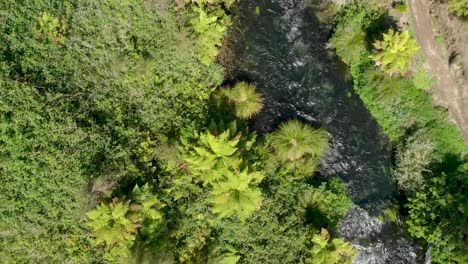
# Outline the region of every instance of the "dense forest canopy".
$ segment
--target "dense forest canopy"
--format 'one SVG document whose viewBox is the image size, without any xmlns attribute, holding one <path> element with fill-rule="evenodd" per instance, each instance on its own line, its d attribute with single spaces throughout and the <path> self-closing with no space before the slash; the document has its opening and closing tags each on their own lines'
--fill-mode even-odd
<svg viewBox="0 0 468 264">
<path fill-rule="evenodd" d="M 0 8 L 0 263 L 351 263 L 358 251 L 336 232 L 336 227 L 353 204 L 342 181 L 336 176 L 320 182 L 312 177 L 328 149 L 327 128 L 313 127 L 298 119 L 285 121 L 269 134 L 258 135 L 249 128 L 249 120 L 263 109 L 264 96 L 257 91 L 254 83 L 242 81 L 223 86 L 224 73 L 216 58 L 231 24 L 236 0 L 141 0 L 54 0 L 28 1 L 2 0 Z M 395 146 L 394 176 L 403 198 L 397 216 L 404 220 L 410 234 L 433 247 L 433 261 L 439 263 L 468 263 L 467 189 L 468 165 L 466 159 L 467 147 L 444 111 L 434 107 L 426 86 L 429 82 L 423 73 L 414 72 L 410 65 L 419 48 L 411 32 L 385 26 L 385 10 L 355 1 L 349 4 L 333 6 L 335 31 L 330 41 L 339 57 L 350 67 L 356 91 Z M 451 7 L 456 14 L 464 14 L 460 4 L 453 3 Z"/>
</svg>

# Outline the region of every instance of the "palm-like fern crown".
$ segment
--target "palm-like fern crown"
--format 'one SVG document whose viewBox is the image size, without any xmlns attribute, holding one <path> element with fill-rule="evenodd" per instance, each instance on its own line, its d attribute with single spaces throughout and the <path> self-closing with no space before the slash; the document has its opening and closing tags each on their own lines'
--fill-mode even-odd
<svg viewBox="0 0 468 264">
<path fill-rule="evenodd" d="M 373 44 L 375 48 L 379 50 L 379 52 L 371 56 L 376 61 L 377 65 L 379 65 L 386 71 L 392 75 L 398 73 L 405 74 L 409 67 L 413 56 L 420 48 L 415 39 L 410 36 L 409 31 L 400 32 L 396 32 L 391 28 L 388 33 L 383 35 L 383 41 L 377 41 Z"/>
<path fill-rule="evenodd" d="M 218 213 L 218 217 L 222 218 L 223 217 L 236 214 L 242 222 L 243 221 L 261 206 L 262 196 L 260 189 L 255 186 L 264 178 L 264 174 L 257 172 L 250 172 L 246 169 L 236 175 L 232 174 L 223 181 L 218 182 L 213 185 L 213 190 L 211 193 L 210 200 L 214 205 L 213 212 Z"/>
<path fill-rule="evenodd" d="M 319 157 L 323 155 L 328 148 L 328 139 L 327 132 L 323 129 L 315 129 L 297 120 L 291 120 L 280 125 L 279 130 L 273 133 L 272 138 L 272 144 L 276 151 L 277 156 L 282 160 L 289 161 L 294 161 L 299 159 L 306 155 L 310 155 L 313 157 Z"/>
<path fill-rule="evenodd" d="M 93 233 L 96 238 L 95 242 L 97 245 L 104 243 L 108 249 L 112 248 L 116 245 L 120 245 L 119 248 L 123 254 L 126 248 L 125 245 L 132 242 L 135 238 L 137 230 L 137 226 L 139 219 L 132 217 L 130 210 L 129 205 L 122 202 L 118 202 L 116 203 L 112 203 L 108 205 L 104 204 L 98 205 L 94 210 L 87 213 L 88 218 L 90 219 L 88 226 L 93 229 Z"/>
<path fill-rule="evenodd" d="M 357 29 L 351 26 L 347 26 L 340 30 L 344 32 L 342 32 L 339 37 L 333 37 L 331 40 L 332 45 L 336 48 L 338 54 L 346 64 L 350 65 L 355 61 L 359 60 L 360 56 L 366 52 L 366 34 L 361 29 Z"/>
<path fill-rule="evenodd" d="M 234 105 L 235 109 L 235 113 L 238 118 L 247 119 L 260 112 L 263 107 L 263 99 L 261 95 L 256 91 L 256 86 L 243 82 L 236 84 L 232 89 L 226 89 L 224 93 Z"/>
<path fill-rule="evenodd" d="M 198 140 L 197 147 L 193 147 L 184 140 L 181 140 L 186 148 L 182 156 L 189 164 L 189 171 L 194 175 L 200 178 L 205 186 L 211 186 L 209 202 L 213 204 L 212 211 L 222 218 L 228 216 L 237 215 L 239 219 L 244 220 L 254 212 L 261 205 L 262 197 L 261 192 L 257 185 L 264 177 L 264 174 L 249 169 L 242 158 L 241 152 L 250 150 L 255 141 L 255 134 L 244 136 L 240 133 L 235 135 L 235 123 L 229 125 L 230 128 L 223 131 L 224 124 L 217 125 L 212 122 L 210 126 L 210 130 L 198 135 Z"/>
<path fill-rule="evenodd" d="M 239 167 L 242 162 L 237 152 L 240 135 L 235 136 L 234 138 L 230 138 L 230 131 L 229 129 L 216 136 L 207 131 L 199 135 L 199 144 L 190 151 L 184 155 L 184 159 L 190 164 L 189 169 L 192 174 L 201 178 L 201 179 L 205 185 L 212 183 L 225 177 L 226 172 L 233 168 Z"/>
<path fill-rule="evenodd" d="M 310 256 L 309 261 L 315 264 L 351 264 L 357 252 L 354 248 L 350 243 L 345 241 L 341 238 L 337 238 L 331 239 L 329 232 L 326 229 L 322 228 L 320 234 L 313 234 L 312 240 L 313 246 L 309 252 Z"/>
</svg>

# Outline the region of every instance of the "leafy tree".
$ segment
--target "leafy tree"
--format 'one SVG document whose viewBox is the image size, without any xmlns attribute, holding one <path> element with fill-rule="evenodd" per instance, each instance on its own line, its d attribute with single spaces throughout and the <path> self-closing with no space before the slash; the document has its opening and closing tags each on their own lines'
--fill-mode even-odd
<svg viewBox="0 0 468 264">
<path fill-rule="evenodd" d="M 398 74 L 405 74 L 410 66 L 413 56 L 420 48 L 415 39 L 410 34 L 408 30 L 401 33 L 397 32 L 392 28 L 388 32 L 383 34 L 383 40 L 376 40 L 373 45 L 379 51 L 371 56 L 376 63 L 380 67 L 391 75 Z"/>
<path fill-rule="evenodd" d="M 351 264 L 353 260 L 357 253 L 353 246 L 349 243 L 340 238 L 331 239 L 329 233 L 326 229 L 322 228 L 320 234 L 313 234 L 312 241 L 313 245 L 309 252 L 310 256 L 309 263 L 316 264 Z"/>
<path fill-rule="evenodd" d="M 461 17 L 465 17 L 468 16 L 468 0 L 451 0 L 449 6 L 449 11 Z"/>
<path fill-rule="evenodd" d="M 229 101 L 233 103 L 235 111 L 235 114 L 238 118 L 247 119 L 260 112 L 263 106 L 263 100 L 261 94 L 258 93 L 255 86 L 244 82 L 241 82 L 236 84 L 233 88 L 222 90 L 229 100 Z"/>
<path fill-rule="evenodd" d="M 284 161 L 295 161 L 307 155 L 314 157 L 320 157 L 325 154 L 328 148 L 328 139 L 327 132 L 323 129 L 315 129 L 297 120 L 291 120 L 284 123 L 280 124 L 279 129 L 272 134 L 271 142 L 277 156 Z"/>
</svg>

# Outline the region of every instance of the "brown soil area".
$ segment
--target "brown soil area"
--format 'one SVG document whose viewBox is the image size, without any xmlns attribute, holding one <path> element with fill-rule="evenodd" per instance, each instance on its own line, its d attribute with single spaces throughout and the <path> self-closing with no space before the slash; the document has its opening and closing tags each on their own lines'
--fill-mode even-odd
<svg viewBox="0 0 468 264">
<path fill-rule="evenodd" d="M 435 102 L 447 108 L 463 133 L 466 141 L 468 142 L 468 85 L 466 76 L 463 71 L 463 68 L 468 69 L 468 62 L 464 62 L 468 57 L 467 43 L 466 39 L 467 35 L 465 25 L 462 21 L 456 22 L 447 21 L 444 23 L 455 23 L 455 25 L 444 24 L 444 27 L 448 27 L 452 29 L 460 24 L 462 27 L 461 31 L 456 34 L 452 30 L 450 38 L 452 39 L 451 47 L 458 53 L 448 52 L 447 47 L 444 43 L 440 43 L 440 35 L 435 34 L 433 29 L 443 27 L 440 25 L 436 26 L 432 24 L 439 22 L 437 18 L 447 14 L 446 20 L 449 17 L 448 12 L 446 7 L 436 6 L 430 4 L 429 0 L 409 0 L 410 9 L 412 13 L 413 25 L 418 40 L 426 57 L 427 62 L 437 80 L 437 84 L 434 89 Z M 436 8 L 440 8 L 438 12 L 447 12 L 446 14 L 438 14 L 434 17 Z M 457 58 L 457 64 L 454 64 L 454 58 Z"/>
</svg>

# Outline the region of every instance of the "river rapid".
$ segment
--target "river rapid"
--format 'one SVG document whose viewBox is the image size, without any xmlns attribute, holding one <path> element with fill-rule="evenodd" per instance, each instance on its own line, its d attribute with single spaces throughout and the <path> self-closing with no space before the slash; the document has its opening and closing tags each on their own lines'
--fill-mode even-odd
<svg viewBox="0 0 468 264">
<path fill-rule="evenodd" d="M 321 3 L 317 0 L 242 0 L 234 16 L 234 23 L 230 37 L 235 55 L 235 69 L 231 74 L 233 79 L 254 82 L 266 100 L 264 110 L 252 120 L 252 128 L 261 133 L 272 131 L 281 121 L 293 118 L 298 118 L 316 127 L 325 127 L 329 133 L 330 141 L 330 150 L 322 162 L 317 177 L 323 179 L 332 176 L 339 176 L 346 182 L 347 190 L 356 205 L 341 222 L 337 231 L 358 249 L 359 253 L 354 263 L 361 264 L 383 264 L 424 263 L 424 253 L 419 245 L 403 233 L 402 222 L 381 221 L 377 215 L 394 201 L 397 191 L 391 176 L 392 154 L 391 145 L 357 95 L 353 93 L 352 84 L 345 65 L 341 63 L 327 43 L 333 29 L 329 24 L 321 22 L 318 17 Z"/>
</svg>

